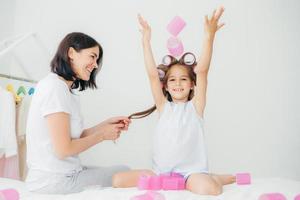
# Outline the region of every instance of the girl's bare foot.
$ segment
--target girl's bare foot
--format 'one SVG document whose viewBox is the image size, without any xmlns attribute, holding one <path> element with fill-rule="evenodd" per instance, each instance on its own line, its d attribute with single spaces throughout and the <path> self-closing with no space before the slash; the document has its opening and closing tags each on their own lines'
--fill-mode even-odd
<svg viewBox="0 0 300 200">
<path fill-rule="evenodd" d="M 211 174 L 212 178 L 218 183 L 221 185 L 225 185 L 234 183 L 236 181 L 236 177 L 232 175 L 221 175 Z"/>
</svg>

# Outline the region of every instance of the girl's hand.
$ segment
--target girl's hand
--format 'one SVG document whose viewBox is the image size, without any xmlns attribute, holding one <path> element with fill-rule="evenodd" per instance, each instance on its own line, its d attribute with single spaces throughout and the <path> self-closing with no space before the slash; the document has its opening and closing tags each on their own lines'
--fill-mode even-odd
<svg viewBox="0 0 300 200">
<path fill-rule="evenodd" d="M 221 17 L 224 11 L 224 7 L 219 7 L 218 9 L 213 11 L 211 18 L 208 18 L 207 14 L 205 17 L 204 28 L 205 35 L 209 38 L 211 38 L 213 39 L 215 34 L 219 29 L 225 25 L 224 23 L 219 24 L 219 20 Z"/>
<path fill-rule="evenodd" d="M 151 28 L 145 19 L 139 14 L 138 15 L 138 20 L 140 24 L 141 28 L 140 31 L 142 34 L 144 43 L 145 42 L 149 42 L 151 39 Z"/>
</svg>

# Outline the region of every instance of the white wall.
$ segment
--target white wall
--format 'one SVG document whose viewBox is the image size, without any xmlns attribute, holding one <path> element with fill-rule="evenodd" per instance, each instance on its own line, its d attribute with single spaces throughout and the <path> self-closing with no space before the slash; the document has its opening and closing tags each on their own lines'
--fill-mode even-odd
<svg viewBox="0 0 300 200">
<path fill-rule="evenodd" d="M 11 37 L 14 33 L 14 27 L 13 27 L 15 15 L 16 1 L 14 0 L 0 0 L 0 23 L 1 27 L 0 36 L 0 44 L 7 38 Z M 4 73 L 8 73 L 9 71 L 9 69 L 5 66 L 10 65 L 10 56 L 8 55 L 6 56 L 1 58 L 0 63 L 1 63 L 0 68 L 0 72 Z M 0 46 L 0 52 L 3 48 L 2 47 L 3 45 Z"/>
<path fill-rule="evenodd" d="M 112 0 L 60 1 L 16 0 L 15 12 L 14 35 L 35 30 L 51 54 L 35 61 L 37 52 L 28 47 L 21 48 L 32 60 L 25 61 L 35 77 L 34 71 L 42 69 L 45 75 L 50 69 L 47 64 L 55 52 L 58 44 L 65 34 L 74 31 L 84 32 L 96 38 L 104 46 L 104 66 L 98 78 L 99 89 L 95 91 L 88 91 L 82 94 L 82 111 L 88 127 L 110 116 L 125 115 L 144 109 L 153 104 L 149 86 L 144 68 L 136 14 L 141 12 L 153 27 L 153 48 L 158 62 L 167 52 L 165 45 L 169 35 L 165 28 L 169 21 L 178 14 L 188 23 L 180 35 L 186 50 L 200 54 L 203 15 L 210 13 L 217 5 L 224 5 L 226 9 L 222 20 L 227 24 L 217 35 L 209 79 L 206 113 L 206 135 L 211 171 L 222 173 L 232 173 L 249 170 L 254 176 L 265 177 L 285 177 L 300 180 L 300 107 L 299 55 L 300 49 L 300 13 L 300 2 L 296 0 L 265 0 L 239 1 L 229 0 L 199 1 L 187 0 L 183 1 L 135 0 L 120 1 Z M 151 135 L 154 129 L 157 115 L 145 119 L 133 121 L 129 131 L 123 135 L 116 145 L 111 142 L 105 142 L 82 154 L 81 158 L 85 164 L 100 165 L 127 164 L 135 168 L 151 167 Z M 4 27 L 12 27 L 8 20 Z M 1 14 L 8 15 L 4 10 Z"/>
</svg>

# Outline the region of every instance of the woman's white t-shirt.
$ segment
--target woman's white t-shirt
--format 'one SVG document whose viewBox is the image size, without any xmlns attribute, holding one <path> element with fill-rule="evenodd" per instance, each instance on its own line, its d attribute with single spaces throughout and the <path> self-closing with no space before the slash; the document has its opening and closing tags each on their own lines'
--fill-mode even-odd
<svg viewBox="0 0 300 200">
<path fill-rule="evenodd" d="M 36 86 L 28 115 L 26 132 L 27 152 L 27 164 L 29 169 L 29 173 L 26 181 L 37 180 L 40 176 L 45 178 L 45 174 L 68 174 L 82 170 L 82 167 L 78 156 L 70 156 L 64 159 L 60 159 L 55 155 L 54 150 L 46 120 L 46 116 L 50 114 L 61 112 L 69 114 L 70 118 L 70 137 L 74 139 L 76 138 L 80 138 L 83 130 L 83 122 L 80 111 L 79 98 L 77 95 L 71 93 L 66 83 L 59 78 L 57 74 L 51 73 L 40 81 Z"/>
</svg>

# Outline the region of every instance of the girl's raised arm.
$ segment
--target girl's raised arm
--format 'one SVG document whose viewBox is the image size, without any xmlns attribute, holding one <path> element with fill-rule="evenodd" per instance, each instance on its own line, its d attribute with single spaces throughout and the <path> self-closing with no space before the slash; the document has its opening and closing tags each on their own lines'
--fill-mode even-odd
<svg viewBox="0 0 300 200">
<path fill-rule="evenodd" d="M 151 46 L 150 42 L 151 38 L 151 29 L 148 23 L 143 19 L 141 15 L 138 15 L 138 19 L 141 27 L 140 31 L 142 34 L 142 42 L 143 46 L 144 60 L 146 69 L 150 83 L 153 97 L 157 108 L 160 113 L 166 100 L 162 90 L 162 88 L 157 69 L 157 66 L 154 60 Z"/>
<path fill-rule="evenodd" d="M 199 61 L 194 70 L 197 76 L 196 75 L 197 82 L 196 80 L 195 92 L 193 100 L 192 100 L 199 115 L 203 117 L 203 114 L 206 102 L 207 79 L 209 68 L 213 50 L 213 43 L 216 31 L 217 32 L 223 25 L 224 27 L 224 23 L 220 24 L 219 25 L 219 20 L 222 15 L 224 11 L 224 7 L 220 7 L 217 11 L 215 9 L 210 19 L 206 14 L 205 18 L 204 27 L 204 36 L 202 50 Z"/>
</svg>

